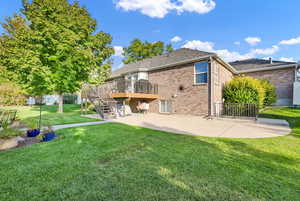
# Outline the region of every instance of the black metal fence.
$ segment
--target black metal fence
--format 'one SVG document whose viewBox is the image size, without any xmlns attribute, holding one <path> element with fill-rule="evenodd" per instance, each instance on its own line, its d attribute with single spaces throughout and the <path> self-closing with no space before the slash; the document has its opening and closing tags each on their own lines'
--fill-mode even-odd
<svg viewBox="0 0 300 201">
<path fill-rule="evenodd" d="M 256 118 L 258 116 L 259 110 L 258 104 L 252 103 L 215 103 L 215 110 L 214 112 L 216 117 L 254 117 Z"/>
</svg>

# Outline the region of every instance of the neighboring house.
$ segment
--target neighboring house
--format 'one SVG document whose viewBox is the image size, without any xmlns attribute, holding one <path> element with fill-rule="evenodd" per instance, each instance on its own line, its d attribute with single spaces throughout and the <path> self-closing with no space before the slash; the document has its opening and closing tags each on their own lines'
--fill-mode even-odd
<svg viewBox="0 0 300 201">
<path fill-rule="evenodd" d="M 251 59 L 240 61 L 230 63 L 235 69 L 238 73 L 244 75 L 254 77 L 260 79 L 270 80 L 269 81 L 276 86 L 277 92 L 277 101 L 276 105 L 293 105 L 294 90 L 294 86 L 295 80 L 300 79 L 300 76 L 297 77 L 296 68 L 299 64 L 293 62 L 273 61 L 271 57 L 269 60 L 257 59 Z"/>
<path fill-rule="evenodd" d="M 125 65 L 121 68 L 113 71 L 111 79 L 111 93 L 110 97 L 114 98 L 119 104 L 126 104 L 130 106 L 132 111 L 136 113 L 138 104 L 142 102 L 147 102 L 150 106 L 150 112 L 156 113 L 179 114 L 202 115 L 213 115 L 215 104 L 223 101 L 222 94 L 224 84 L 229 81 L 235 76 L 242 74 L 269 80 L 276 85 L 279 99 L 278 104 L 288 105 L 292 104 L 293 94 L 293 84 L 297 78 L 296 69 L 297 63 L 293 63 L 253 59 L 234 62 L 229 64 L 222 60 L 217 54 L 183 48 L 169 53 L 142 60 L 137 62 Z"/>
</svg>

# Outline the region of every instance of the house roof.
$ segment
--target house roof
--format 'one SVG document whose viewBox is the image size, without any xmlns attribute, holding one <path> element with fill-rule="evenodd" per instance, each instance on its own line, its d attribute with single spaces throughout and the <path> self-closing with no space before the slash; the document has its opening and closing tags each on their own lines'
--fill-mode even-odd
<svg viewBox="0 0 300 201">
<path fill-rule="evenodd" d="M 234 73 L 241 73 L 261 71 L 293 67 L 298 64 L 295 62 L 273 61 L 262 59 L 250 59 L 237 61 L 229 63 L 224 62 L 217 54 L 213 53 L 195 50 L 190 49 L 186 48 L 181 48 L 170 53 L 166 53 L 162 55 L 156 56 L 131 63 L 132 64 L 127 64 L 122 67 L 118 69 L 113 71 L 111 78 L 115 78 L 123 75 L 129 73 L 150 71 L 159 69 L 163 68 L 172 67 L 179 65 L 195 62 L 205 59 L 211 56 L 217 59 L 221 62 L 230 70 Z"/>
<path fill-rule="evenodd" d="M 298 64 L 295 62 L 291 62 L 277 61 L 273 61 L 262 59 L 248 59 L 246 60 L 237 61 L 229 63 L 237 72 L 250 71 L 251 71 L 270 70 L 276 68 L 278 68 L 284 66 L 291 66 Z"/>
<path fill-rule="evenodd" d="M 133 72 L 144 71 L 149 71 L 165 67 L 169 67 L 174 66 L 179 63 L 184 64 L 182 63 L 187 63 L 199 60 L 202 58 L 205 58 L 211 56 L 215 56 L 215 54 L 213 53 L 195 50 L 184 48 L 170 52 L 172 53 L 167 53 L 162 55 L 156 56 L 138 61 L 130 64 L 127 64 L 120 68 L 112 72 L 112 77 L 117 77 L 127 73 Z"/>
</svg>

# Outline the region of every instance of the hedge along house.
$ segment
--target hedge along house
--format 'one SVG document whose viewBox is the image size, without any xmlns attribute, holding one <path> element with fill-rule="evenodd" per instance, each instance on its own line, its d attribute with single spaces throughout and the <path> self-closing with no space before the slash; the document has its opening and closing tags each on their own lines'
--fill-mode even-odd
<svg viewBox="0 0 300 201">
<path fill-rule="evenodd" d="M 141 102 L 148 102 L 150 106 L 149 111 L 154 113 L 177 114 L 202 115 L 214 115 L 214 109 L 215 103 L 222 102 L 222 93 L 224 84 L 229 81 L 235 76 L 242 74 L 269 80 L 278 88 L 277 92 L 279 99 L 278 104 L 282 104 L 287 105 L 292 104 L 294 83 L 297 78 L 297 73 L 298 63 L 293 63 L 253 59 L 249 60 L 234 62 L 229 64 L 222 60 L 217 54 L 183 48 L 169 53 L 142 60 L 137 62 L 125 65 L 112 73 L 111 79 L 114 84 L 110 96 L 116 100 L 120 105 L 125 104 L 129 105 L 133 112 L 137 112 L 137 105 Z M 298 78 L 300 82 L 300 75 Z"/>
<path fill-rule="evenodd" d="M 274 84 L 276 88 L 277 94 L 277 101 L 276 105 L 287 106 L 296 105 L 300 105 L 300 65 L 294 62 L 273 61 L 271 57 L 267 60 L 261 59 L 252 59 L 236 61 L 229 64 L 234 67 L 237 73 L 237 74 L 241 75 L 250 76 L 255 78 L 267 80 Z"/>
</svg>

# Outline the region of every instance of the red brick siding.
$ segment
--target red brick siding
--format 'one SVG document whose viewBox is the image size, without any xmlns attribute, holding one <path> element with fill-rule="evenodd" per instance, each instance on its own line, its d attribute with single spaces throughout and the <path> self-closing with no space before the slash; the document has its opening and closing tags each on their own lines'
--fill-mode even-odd
<svg viewBox="0 0 300 201">
<path fill-rule="evenodd" d="M 212 72 L 214 75 L 214 88 L 213 92 L 214 94 L 214 98 L 213 102 L 215 103 L 218 102 L 222 102 L 223 98 L 223 89 L 225 84 L 233 78 L 233 73 L 227 69 L 224 65 L 219 62 L 215 60 L 213 60 L 212 64 L 212 68 L 213 68 Z"/>
<path fill-rule="evenodd" d="M 157 83 L 159 86 L 159 94 L 161 97 L 160 99 L 172 100 L 172 113 L 180 114 L 203 115 L 208 115 L 208 84 L 198 85 L 194 85 L 194 64 L 189 64 L 176 67 L 149 72 L 149 81 L 153 83 Z M 155 100 L 150 103 L 150 112 L 159 113 L 159 100 Z M 182 86 L 184 90 L 179 90 L 180 86 Z"/>
<path fill-rule="evenodd" d="M 287 68 L 285 69 L 274 70 L 266 71 L 262 71 L 250 73 L 244 73 L 243 75 L 254 77 L 259 79 L 263 79 L 268 80 L 276 86 L 277 90 L 278 101 L 277 104 L 282 105 L 288 105 L 292 104 L 293 96 L 293 84 L 295 80 L 295 69 L 293 68 Z"/>
</svg>

